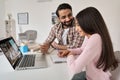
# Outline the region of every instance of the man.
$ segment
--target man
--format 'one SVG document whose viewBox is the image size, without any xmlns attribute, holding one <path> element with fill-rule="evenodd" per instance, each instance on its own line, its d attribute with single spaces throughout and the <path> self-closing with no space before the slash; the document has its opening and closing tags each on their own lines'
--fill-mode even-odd
<svg viewBox="0 0 120 80">
<path fill-rule="evenodd" d="M 59 23 L 52 27 L 51 31 L 50 32 L 48 37 L 43 45 L 42 44 L 40 48 L 41 52 L 46 53 L 47 53 L 48 49 L 49 49 L 50 45 L 55 48 L 58 49 L 65 49 L 72 48 L 76 48 L 81 46 L 84 39 L 84 37 L 80 37 L 79 33 L 77 33 L 77 31 L 75 29 L 74 22 L 74 18 L 72 14 L 72 8 L 69 4 L 66 3 L 60 4 L 57 9 L 56 12 L 56 14 L 59 20 Z M 57 39 L 58 43 L 54 41 L 56 40 L 54 39 Z"/>
</svg>

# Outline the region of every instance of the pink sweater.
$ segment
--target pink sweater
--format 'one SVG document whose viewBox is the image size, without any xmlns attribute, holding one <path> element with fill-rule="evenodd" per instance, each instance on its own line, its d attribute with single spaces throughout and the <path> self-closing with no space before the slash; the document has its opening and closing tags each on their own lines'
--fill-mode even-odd
<svg viewBox="0 0 120 80">
<path fill-rule="evenodd" d="M 110 80 L 111 73 L 109 71 L 105 72 L 104 73 L 103 69 L 100 69 L 96 68 L 96 64 L 101 54 L 102 47 L 102 43 L 101 38 L 99 34 L 93 34 L 88 40 L 87 36 L 84 41 L 82 46 L 80 47 L 82 48 L 70 49 L 69 49 L 72 53 L 78 55 L 77 59 L 76 57 L 75 59 L 75 55 L 69 55 L 67 58 L 67 63 L 70 70 L 70 71 L 73 75 L 82 71 L 84 67 L 85 69 L 86 67 L 86 76 L 87 80 Z"/>
</svg>

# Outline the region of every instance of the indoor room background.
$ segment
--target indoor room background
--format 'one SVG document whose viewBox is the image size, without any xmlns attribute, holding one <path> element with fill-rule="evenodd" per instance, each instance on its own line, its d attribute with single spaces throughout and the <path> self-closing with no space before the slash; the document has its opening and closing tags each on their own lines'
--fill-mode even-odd
<svg viewBox="0 0 120 80">
<path fill-rule="evenodd" d="M 5 20 L 8 20 L 8 14 L 11 14 L 13 19 L 15 20 L 16 34 L 16 38 L 18 41 L 18 33 L 25 32 L 27 30 L 37 30 L 38 33 L 36 42 L 40 43 L 44 42 L 44 41 L 47 37 L 52 26 L 53 26 L 51 18 L 52 18 L 52 13 L 56 11 L 56 7 L 57 8 L 59 4 L 64 3 L 68 3 L 72 6 L 73 10 L 73 14 L 74 16 L 81 10 L 89 6 L 92 6 L 97 8 L 101 13 L 106 23 L 112 39 L 114 50 L 120 50 L 120 42 L 119 44 L 120 38 L 120 15 L 119 17 L 120 11 L 120 0 L 47 0 L 43 0 L 43 2 L 40 1 L 42 0 L 0 0 L 0 37 L 5 37 L 6 32 L 5 27 Z M 22 25 L 18 24 L 18 13 L 25 13 L 23 12 L 27 12 L 29 16 L 28 17 L 28 22 L 30 22 L 26 25 Z"/>
</svg>

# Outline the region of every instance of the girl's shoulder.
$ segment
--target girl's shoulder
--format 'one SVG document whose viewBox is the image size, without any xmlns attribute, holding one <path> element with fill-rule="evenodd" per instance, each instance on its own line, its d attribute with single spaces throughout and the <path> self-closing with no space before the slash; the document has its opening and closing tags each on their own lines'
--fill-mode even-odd
<svg viewBox="0 0 120 80">
<path fill-rule="evenodd" d="M 101 36 L 97 33 L 94 34 L 93 33 L 89 39 L 89 42 L 100 43 L 102 42 Z"/>
<path fill-rule="evenodd" d="M 93 38 L 97 39 L 101 39 L 101 36 L 97 33 L 93 34 L 92 34 L 90 38 L 92 38 L 95 39 Z"/>
</svg>

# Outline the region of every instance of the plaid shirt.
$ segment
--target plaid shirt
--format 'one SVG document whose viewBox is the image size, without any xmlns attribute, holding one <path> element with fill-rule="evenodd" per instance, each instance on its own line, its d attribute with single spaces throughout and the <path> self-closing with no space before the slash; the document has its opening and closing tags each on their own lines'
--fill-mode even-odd
<svg viewBox="0 0 120 80">
<path fill-rule="evenodd" d="M 67 48 L 76 48 L 81 46 L 83 42 L 84 38 L 85 37 L 80 37 L 79 33 L 75 30 L 75 26 L 71 27 L 69 27 L 69 30 L 67 36 L 67 46 L 66 44 Z M 62 33 L 63 35 L 64 30 L 61 23 L 59 23 L 57 24 L 51 28 L 51 30 L 47 39 L 46 38 L 46 42 L 52 43 L 55 39 L 56 37 L 60 45 L 64 45 L 63 42 L 62 37 Z"/>
</svg>

